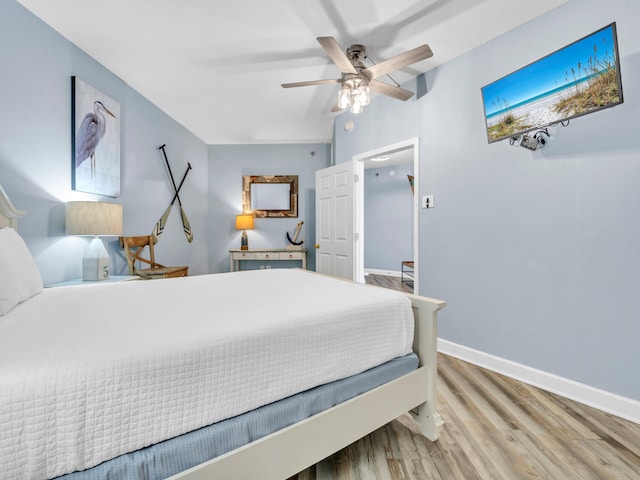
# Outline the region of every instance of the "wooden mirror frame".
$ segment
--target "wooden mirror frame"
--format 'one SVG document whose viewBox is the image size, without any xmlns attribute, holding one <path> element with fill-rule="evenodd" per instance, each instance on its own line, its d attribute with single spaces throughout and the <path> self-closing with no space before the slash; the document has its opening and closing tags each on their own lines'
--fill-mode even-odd
<svg viewBox="0 0 640 480">
<path fill-rule="evenodd" d="M 254 176 L 244 175 L 243 180 L 242 195 L 243 213 L 250 214 L 263 218 L 284 218 L 289 217 L 294 218 L 298 217 L 298 175 L 281 175 L 259 176 Z M 251 184 L 289 184 L 289 193 L 290 201 L 288 210 L 251 210 Z"/>
</svg>

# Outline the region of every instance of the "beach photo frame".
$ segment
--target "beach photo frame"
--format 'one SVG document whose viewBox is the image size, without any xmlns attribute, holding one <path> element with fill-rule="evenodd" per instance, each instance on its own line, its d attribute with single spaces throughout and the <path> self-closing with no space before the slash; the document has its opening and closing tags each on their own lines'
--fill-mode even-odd
<svg viewBox="0 0 640 480">
<path fill-rule="evenodd" d="M 120 197 L 120 104 L 99 90 L 77 77 L 72 76 L 72 190 L 114 197 Z"/>
<path fill-rule="evenodd" d="M 614 22 L 508 75 L 481 88 L 488 143 L 517 138 L 528 132 L 567 122 L 571 119 L 621 104 L 623 99 L 616 26 Z"/>
</svg>

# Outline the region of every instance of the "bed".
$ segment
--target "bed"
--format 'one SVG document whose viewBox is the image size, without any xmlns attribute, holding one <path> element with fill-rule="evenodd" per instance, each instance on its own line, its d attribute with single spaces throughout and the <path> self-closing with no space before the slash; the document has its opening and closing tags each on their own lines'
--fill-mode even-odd
<svg viewBox="0 0 640 480">
<path fill-rule="evenodd" d="M 436 358 L 437 312 L 445 302 L 339 280 L 300 270 L 272 270 L 195 276 L 175 279 L 62 287 L 43 289 L 23 241 L 14 231 L 20 214 L 0 189 L 0 242 L 7 241 L 14 253 L 0 249 L 0 279 L 3 291 L 16 264 L 32 278 L 20 287 L 12 308 L 0 295 L 0 401 L 0 478 L 169 478 L 193 480 L 209 478 L 283 479 L 290 477 L 410 410 L 414 414 L 425 437 L 436 441 L 442 422 L 436 408 Z"/>
</svg>

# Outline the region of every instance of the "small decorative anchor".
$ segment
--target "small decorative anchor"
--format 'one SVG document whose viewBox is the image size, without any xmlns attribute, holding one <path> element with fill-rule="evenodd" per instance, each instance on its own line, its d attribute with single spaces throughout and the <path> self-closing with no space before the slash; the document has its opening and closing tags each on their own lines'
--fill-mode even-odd
<svg viewBox="0 0 640 480">
<path fill-rule="evenodd" d="M 286 232 L 286 235 L 287 241 L 292 245 L 287 247 L 289 248 L 294 248 L 298 247 L 299 248 L 304 242 L 303 240 L 299 241 L 297 240 L 304 222 L 300 220 L 297 224 L 294 234 L 293 238 L 292 239 L 289 233 L 290 232 Z"/>
</svg>

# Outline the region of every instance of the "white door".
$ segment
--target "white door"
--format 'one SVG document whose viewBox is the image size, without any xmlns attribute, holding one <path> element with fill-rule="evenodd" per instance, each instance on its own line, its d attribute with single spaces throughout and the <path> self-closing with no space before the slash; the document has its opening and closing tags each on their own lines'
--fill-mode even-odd
<svg viewBox="0 0 640 480">
<path fill-rule="evenodd" d="M 316 172 L 316 270 L 321 273 L 352 280 L 354 279 L 355 242 L 354 237 L 354 183 L 353 162 L 346 162 Z"/>
</svg>

